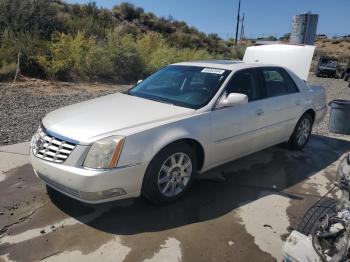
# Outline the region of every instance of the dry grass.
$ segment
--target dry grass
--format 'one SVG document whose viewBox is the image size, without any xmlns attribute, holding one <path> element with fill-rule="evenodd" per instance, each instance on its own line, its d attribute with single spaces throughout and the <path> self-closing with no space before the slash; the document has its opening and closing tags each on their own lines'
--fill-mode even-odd
<svg viewBox="0 0 350 262">
<path fill-rule="evenodd" d="M 350 57 L 350 41 L 342 40 L 341 40 L 321 39 L 323 40 L 317 40 L 315 43 L 319 53 L 325 54 L 325 55 L 337 58 L 341 60 L 345 58 Z"/>
</svg>

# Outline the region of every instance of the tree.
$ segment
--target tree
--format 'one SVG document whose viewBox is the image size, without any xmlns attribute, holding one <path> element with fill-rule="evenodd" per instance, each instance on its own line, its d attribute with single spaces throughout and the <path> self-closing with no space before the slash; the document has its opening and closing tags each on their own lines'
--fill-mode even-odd
<svg viewBox="0 0 350 262">
<path fill-rule="evenodd" d="M 130 3 L 129 3 L 124 2 L 117 6 L 114 6 L 113 9 L 112 9 L 116 17 L 122 20 L 125 20 L 132 21 L 135 19 L 140 18 L 141 14 L 145 12 L 144 11 L 143 9 L 139 7 L 134 7 L 136 6 Z"/>
<path fill-rule="evenodd" d="M 272 41 L 276 41 L 277 39 L 275 36 L 271 35 L 267 37 L 264 39 Z"/>
<path fill-rule="evenodd" d="M 284 41 L 288 41 L 290 38 L 290 33 L 285 33 L 284 35 L 279 38 L 279 40 Z"/>
</svg>

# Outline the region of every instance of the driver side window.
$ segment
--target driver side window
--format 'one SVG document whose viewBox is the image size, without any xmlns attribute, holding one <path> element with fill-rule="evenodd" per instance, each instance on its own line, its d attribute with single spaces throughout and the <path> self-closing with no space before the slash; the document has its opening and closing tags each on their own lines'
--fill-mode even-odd
<svg viewBox="0 0 350 262">
<path fill-rule="evenodd" d="M 234 75 L 229 83 L 226 88 L 226 91 L 227 95 L 231 93 L 239 93 L 247 95 L 248 99 L 249 102 L 257 100 L 261 98 L 261 90 L 259 87 L 259 82 L 254 69 L 245 69 L 247 70 L 242 70 L 238 72 Z"/>
</svg>

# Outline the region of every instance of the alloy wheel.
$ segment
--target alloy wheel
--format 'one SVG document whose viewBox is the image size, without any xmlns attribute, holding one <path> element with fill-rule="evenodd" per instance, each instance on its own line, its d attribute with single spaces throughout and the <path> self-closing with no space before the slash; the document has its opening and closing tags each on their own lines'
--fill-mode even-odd
<svg viewBox="0 0 350 262">
<path fill-rule="evenodd" d="M 300 122 L 300 123 L 298 127 L 297 136 L 297 141 L 298 145 L 304 145 L 307 141 L 310 134 L 311 128 L 311 124 L 309 119 L 305 118 Z"/>
<path fill-rule="evenodd" d="M 186 154 L 181 152 L 170 155 L 166 160 L 161 167 L 158 176 L 158 187 L 161 194 L 167 197 L 173 197 L 179 194 L 185 189 L 189 182 L 191 177 L 192 171 L 192 163 L 191 158 Z"/>
</svg>

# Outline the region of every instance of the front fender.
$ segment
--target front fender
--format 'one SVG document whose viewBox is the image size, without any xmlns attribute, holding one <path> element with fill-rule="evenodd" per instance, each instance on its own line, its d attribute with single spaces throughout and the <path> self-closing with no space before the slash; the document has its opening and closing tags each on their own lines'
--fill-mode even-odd
<svg viewBox="0 0 350 262">
<path fill-rule="evenodd" d="M 208 113 L 203 113 L 201 114 L 192 116 L 188 118 L 179 120 L 161 125 L 129 136 L 126 138 L 121 156 L 119 161 L 118 166 L 124 166 L 142 163 L 149 163 L 159 151 L 168 145 L 178 140 L 185 139 L 194 139 L 202 145 L 205 153 L 207 147 L 206 145 L 210 138 L 210 122 Z"/>
</svg>

